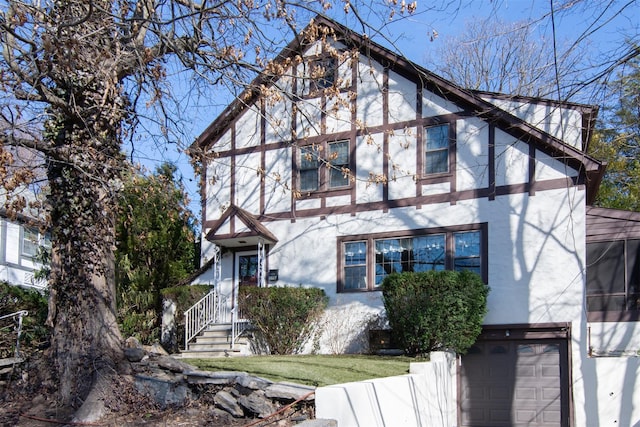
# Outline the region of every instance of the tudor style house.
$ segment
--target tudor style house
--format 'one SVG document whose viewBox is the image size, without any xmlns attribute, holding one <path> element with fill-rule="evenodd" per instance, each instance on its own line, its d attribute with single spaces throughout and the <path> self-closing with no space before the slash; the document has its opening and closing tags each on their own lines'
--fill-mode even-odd
<svg viewBox="0 0 640 427">
<path fill-rule="evenodd" d="M 457 394 L 458 426 L 515 425 L 542 426 L 631 425 L 640 419 L 640 406 L 635 384 L 637 358 L 600 358 L 596 355 L 640 351 L 634 323 L 622 324 L 621 320 L 637 320 L 637 265 L 630 269 L 615 263 L 639 248 L 631 233 L 607 250 L 611 237 L 588 235 L 587 225 L 616 212 L 591 208 L 605 165 L 585 154 L 597 111 L 596 107 L 466 90 L 331 20 L 319 17 L 199 136 L 190 150 L 202 163 L 203 258 L 214 262 L 198 282 L 213 284 L 213 292 L 200 305 L 216 316 L 202 322 L 202 313 L 187 319 L 187 343 L 211 322 L 232 322 L 232 346 L 237 336 L 237 298 L 239 286 L 306 286 L 323 288 L 331 302 L 319 342 L 321 352 L 358 351 L 367 322 L 384 313 L 379 285 L 389 272 L 468 268 L 478 273 L 491 287 L 484 331 L 458 368 Z M 622 277 L 613 286 L 587 278 L 587 272 L 608 274 L 613 271 Z M 620 217 L 608 220 L 610 228 L 628 220 Z M 609 264 L 598 267 L 603 251 Z M 631 286 L 625 274 L 635 275 Z"/>
</svg>

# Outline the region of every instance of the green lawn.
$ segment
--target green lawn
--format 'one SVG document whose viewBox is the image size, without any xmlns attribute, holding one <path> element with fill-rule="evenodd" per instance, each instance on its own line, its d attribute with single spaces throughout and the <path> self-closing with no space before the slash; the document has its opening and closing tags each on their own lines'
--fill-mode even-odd
<svg viewBox="0 0 640 427">
<path fill-rule="evenodd" d="M 214 371 L 241 371 L 275 381 L 285 381 L 315 386 L 322 386 L 388 376 L 402 375 L 408 373 L 410 361 L 420 361 L 407 357 L 395 357 L 352 355 L 298 355 L 294 356 L 256 356 L 206 359 L 185 359 L 186 362 L 203 370 Z"/>
</svg>

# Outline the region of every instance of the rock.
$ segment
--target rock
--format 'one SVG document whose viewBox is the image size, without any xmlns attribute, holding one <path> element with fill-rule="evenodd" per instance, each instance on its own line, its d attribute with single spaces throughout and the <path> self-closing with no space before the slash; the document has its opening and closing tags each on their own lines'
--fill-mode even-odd
<svg viewBox="0 0 640 427">
<path fill-rule="evenodd" d="M 247 396 L 240 396 L 237 400 L 238 404 L 239 404 L 250 412 L 257 415 L 260 418 L 264 418 L 277 411 L 278 407 L 274 404 L 265 398 L 264 391 L 259 390 Z"/>
<path fill-rule="evenodd" d="M 296 424 L 296 427 L 338 427 L 337 421 L 332 419 L 314 419 L 312 420 L 307 420 L 302 422 L 298 424 Z"/>
<path fill-rule="evenodd" d="M 128 348 L 138 348 L 142 349 L 143 348 L 139 341 L 134 337 L 130 337 L 125 340 L 125 347 Z"/>
<path fill-rule="evenodd" d="M 151 354 L 155 354 L 164 356 L 168 356 L 170 354 L 157 342 L 156 342 L 150 346 L 145 346 L 145 350 L 149 353 Z"/>
<path fill-rule="evenodd" d="M 217 372 L 199 371 L 194 370 L 184 372 L 187 377 L 188 384 L 202 384 L 225 385 L 232 384 L 238 381 L 238 379 L 248 375 L 246 372 L 232 371 L 215 371 Z"/>
<path fill-rule="evenodd" d="M 195 367 L 184 362 L 182 362 L 170 356 L 158 356 L 155 360 L 158 366 L 164 369 L 168 370 L 172 372 L 188 372 L 196 370 Z"/>
<path fill-rule="evenodd" d="M 211 412 L 211 418 L 210 422 L 213 422 L 213 425 L 230 425 L 233 423 L 233 419 L 232 415 L 225 411 L 219 408 L 214 408 Z"/>
<path fill-rule="evenodd" d="M 243 376 L 237 378 L 237 384 L 243 387 L 253 390 L 264 389 L 273 383 L 272 381 L 265 379 L 248 375 Z"/>
<path fill-rule="evenodd" d="M 183 406 L 187 401 L 192 399 L 192 394 L 187 384 L 182 381 L 184 377 L 167 374 L 162 375 L 157 373 L 152 376 L 147 376 L 139 374 L 135 376 L 135 385 L 137 390 L 153 398 L 160 407 L 164 409 L 168 406 Z"/>
<path fill-rule="evenodd" d="M 285 400 L 297 400 L 315 390 L 315 387 L 306 386 L 298 384 L 283 382 L 275 383 L 267 387 L 265 391 L 267 397 Z M 307 400 L 314 400 L 313 393 L 304 399 Z"/>
<path fill-rule="evenodd" d="M 217 393 L 214 398 L 214 401 L 216 405 L 230 414 L 234 417 L 238 418 L 244 416 L 244 412 L 238 404 L 236 400 L 230 393 L 223 390 Z"/>
<path fill-rule="evenodd" d="M 124 355 L 128 361 L 133 362 L 139 362 L 143 359 L 145 355 L 145 351 L 141 348 L 133 347 L 126 347 L 124 350 Z"/>
</svg>

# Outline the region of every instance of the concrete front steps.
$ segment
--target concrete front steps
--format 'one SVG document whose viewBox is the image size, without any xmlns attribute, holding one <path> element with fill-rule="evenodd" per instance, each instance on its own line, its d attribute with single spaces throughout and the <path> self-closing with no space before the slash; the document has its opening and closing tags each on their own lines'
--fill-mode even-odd
<svg viewBox="0 0 640 427">
<path fill-rule="evenodd" d="M 232 326 L 229 322 L 224 324 L 219 324 L 211 325 L 197 336 L 194 341 L 188 344 L 188 348 L 181 353 L 181 358 L 207 358 L 224 357 L 243 356 L 249 354 L 249 339 L 243 334 L 237 338 L 233 350 L 231 347 L 231 340 Z"/>
</svg>

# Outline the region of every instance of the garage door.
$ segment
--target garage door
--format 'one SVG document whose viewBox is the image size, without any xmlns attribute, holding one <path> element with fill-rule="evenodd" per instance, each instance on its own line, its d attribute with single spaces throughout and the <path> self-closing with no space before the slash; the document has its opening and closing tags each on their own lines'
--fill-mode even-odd
<svg viewBox="0 0 640 427">
<path fill-rule="evenodd" d="M 462 357 L 461 373 L 460 420 L 462 426 L 490 426 L 494 427 L 503 426 L 554 427 L 568 426 L 568 385 L 567 366 L 568 362 L 566 340 L 480 341 L 469 350 L 468 354 Z"/>
</svg>

